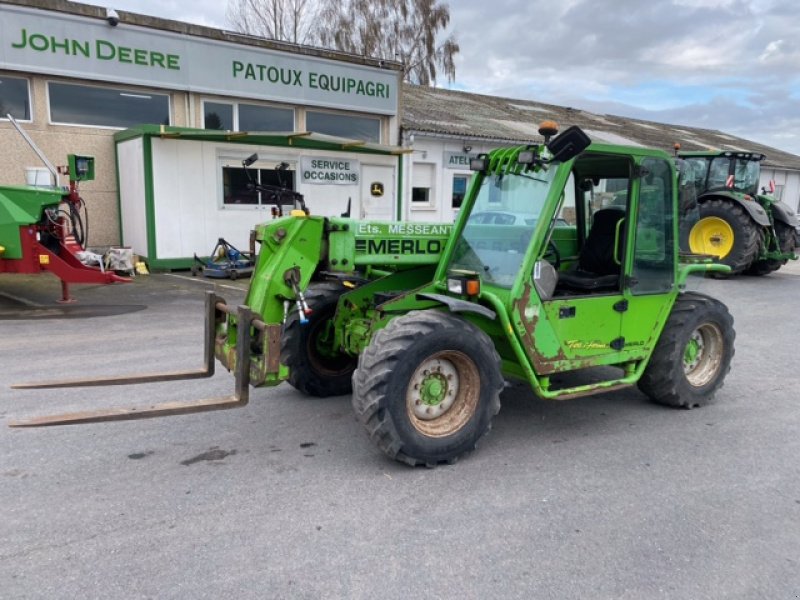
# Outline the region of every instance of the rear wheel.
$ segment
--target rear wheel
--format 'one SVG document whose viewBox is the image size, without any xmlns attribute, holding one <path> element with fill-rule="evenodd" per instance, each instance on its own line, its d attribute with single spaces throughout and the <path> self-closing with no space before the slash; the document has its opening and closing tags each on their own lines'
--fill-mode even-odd
<svg viewBox="0 0 800 600">
<path fill-rule="evenodd" d="M 699 206 L 699 219 L 688 231 L 688 247 L 692 253 L 718 256 L 721 263 L 731 267 L 731 272 L 720 276 L 726 276 L 740 274 L 750 266 L 757 254 L 760 239 L 759 232 L 760 227 L 752 220 L 745 210 L 733 202 L 720 199 L 710 199 Z"/>
<path fill-rule="evenodd" d="M 352 390 L 352 374 L 357 364 L 357 358 L 343 353 L 333 347 L 333 322 L 339 297 L 344 290 L 339 283 L 319 283 L 310 285 L 304 296 L 312 312 L 308 317 L 308 323 L 301 323 L 297 311 L 293 310 L 287 320 L 282 339 L 281 360 L 290 370 L 288 381 L 295 388 L 307 395 L 323 397 L 349 394 Z"/>
<path fill-rule="evenodd" d="M 780 221 L 775 220 L 774 226 L 779 248 L 782 253 L 793 253 L 797 245 L 797 236 L 795 228 Z M 749 274 L 756 275 L 765 275 L 778 270 L 781 266 L 785 265 L 788 259 L 771 259 L 755 261 L 748 271 Z"/>
<path fill-rule="evenodd" d="M 413 466 L 421 464 L 433 466 L 443 462 L 452 463 L 462 455 L 474 449 L 477 443 L 491 428 L 491 420 L 500 408 L 499 394 L 503 387 L 499 357 L 490 338 L 475 326 L 449 314 L 436 311 L 416 311 L 396 318 L 374 336 L 372 341 L 359 359 L 359 365 L 353 377 L 353 405 L 357 416 L 380 449 L 390 457 Z"/>
<path fill-rule="evenodd" d="M 638 384 L 639 388 L 656 403 L 677 407 L 690 408 L 707 404 L 721 386 L 728 371 L 734 352 L 734 339 L 733 320 L 724 304 L 705 295 L 688 292 L 678 297 L 648 365 Z"/>
</svg>

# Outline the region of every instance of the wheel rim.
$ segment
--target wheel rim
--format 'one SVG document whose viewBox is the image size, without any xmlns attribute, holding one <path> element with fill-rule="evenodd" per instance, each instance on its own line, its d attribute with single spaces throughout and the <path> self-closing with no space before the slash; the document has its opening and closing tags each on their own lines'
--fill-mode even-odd
<svg viewBox="0 0 800 600">
<path fill-rule="evenodd" d="M 445 351 L 434 354 L 423 361 L 412 374 L 406 393 L 406 404 L 409 420 L 417 431 L 429 437 L 443 437 L 455 433 L 469 421 L 477 409 L 480 393 L 480 376 L 477 366 L 467 355 L 456 351 Z"/>
<path fill-rule="evenodd" d="M 721 329 L 716 324 L 708 323 L 700 326 L 692 332 L 684 350 L 683 362 L 684 372 L 689 383 L 695 387 L 701 387 L 712 381 L 718 372 L 722 361 L 724 346 Z"/>
<path fill-rule="evenodd" d="M 728 222 L 718 217 L 703 217 L 692 228 L 689 235 L 689 243 L 690 249 L 693 253 L 714 255 L 724 258 L 730 253 L 734 245 L 734 231 Z"/>
</svg>

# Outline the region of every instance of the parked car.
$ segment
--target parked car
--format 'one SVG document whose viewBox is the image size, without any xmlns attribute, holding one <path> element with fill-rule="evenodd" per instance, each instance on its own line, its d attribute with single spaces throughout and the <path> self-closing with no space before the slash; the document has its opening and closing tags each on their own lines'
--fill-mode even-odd
<svg viewBox="0 0 800 600">
<path fill-rule="evenodd" d="M 524 213 L 516 213 L 504 211 L 484 211 L 475 213 L 470 216 L 469 222 L 471 225 L 476 224 L 513 225 L 521 226 L 525 225 L 531 227 L 536 224 L 539 215 Z M 555 218 L 555 226 L 567 226 L 568 222 L 562 218 Z"/>
</svg>

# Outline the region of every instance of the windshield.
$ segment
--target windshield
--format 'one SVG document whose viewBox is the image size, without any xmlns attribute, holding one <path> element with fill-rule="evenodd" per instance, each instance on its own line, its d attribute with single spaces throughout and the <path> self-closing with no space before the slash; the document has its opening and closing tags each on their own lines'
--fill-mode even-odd
<svg viewBox="0 0 800 600">
<path fill-rule="evenodd" d="M 548 170 L 530 171 L 517 174 L 484 175 L 468 220 L 457 241 L 449 266 L 451 270 L 465 270 L 479 273 L 483 281 L 510 288 L 520 269 L 523 257 L 557 171 L 556 165 L 551 165 Z"/>
</svg>

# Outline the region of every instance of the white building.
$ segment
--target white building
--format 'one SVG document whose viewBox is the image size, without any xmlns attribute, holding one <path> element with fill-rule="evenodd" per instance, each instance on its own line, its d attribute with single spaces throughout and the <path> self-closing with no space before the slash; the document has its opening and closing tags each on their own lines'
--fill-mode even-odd
<svg viewBox="0 0 800 600">
<path fill-rule="evenodd" d="M 404 85 L 402 89 L 402 143 L 413 151 L 407 155 L 404 172 L 410 183 L 403 188 L 402 217 L 410 221 L 431 220 L 452 221 L 457 213 L 464 187 L 464 178 L 469 176 L 468 157 L 498 146 L 542 142 L 537 128 L 543 120 L 554 120 L 564 129 L 577 124 L 595 141 L 609 143 L 655 147 L 672 153 L 675 143 L 681 144 L 681 150 L 745 150 L 765 154 L 766 158 L 762 163 L 761 186 L 768 187 L 771 179 L 776 185 L 775 196 L 787 203 L 797 212 L 800 207 L 800 157 L 718 131 L 665 124 L 601 114 L 526 100 L 511 99 L 418 86 Z"/>
<path fill-rule="evenodd" d="M 260 158 L 250 171 L 261 183 L 280 184 L 304 194 L 315 214 L 341 214 L 350 201 L 354 217 L 395 219 L 399 185 L 399 98 L 402 70 L 399 64 L 274 41 L 120 11 L 117 19 L 108 19 L 105 8 L 58 0 L 26 0 L 0 3 L 0 105 L 15 117 L 54 163 L 64 165 L 68 152 L 96 157 L 96 180 L 81 187 L 91 214 L 90 246 L 127 244 L 158 267 L 188 266 L 193 253 L 208 253 L 221 235 L 237 246 L 247 247 L 250 228 L 267 218 L 264 195 L 247 191 L 241 160 L 256 151 Z M 25 167 L 37 166 L 38 160 L 5 118 L 0 124 L 0 183 L 23 184 Z M 274 132 L 269 137 L 252 132 Z"/>
</svg>

